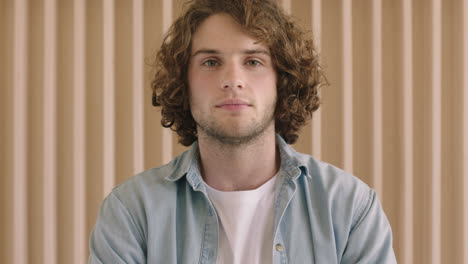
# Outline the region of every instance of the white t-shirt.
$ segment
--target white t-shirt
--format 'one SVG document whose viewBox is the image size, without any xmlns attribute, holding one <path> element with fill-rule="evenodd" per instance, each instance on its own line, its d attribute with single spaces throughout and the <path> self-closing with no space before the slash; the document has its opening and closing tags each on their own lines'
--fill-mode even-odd
<svg viewBox="0 0 468 264">
<path fill-rule="evenodd" d="M 273 229 L 274 215 L 273 204 L 274 200 L 276 176 L 257 189 L 246 191 L 225 192 L 216 190 L 207 185 L 207 192 L 216 209 L 220 224 L 217 262 L 219 264 L 239 264 L 272 263 L 273 245 Z"/>
</svg>

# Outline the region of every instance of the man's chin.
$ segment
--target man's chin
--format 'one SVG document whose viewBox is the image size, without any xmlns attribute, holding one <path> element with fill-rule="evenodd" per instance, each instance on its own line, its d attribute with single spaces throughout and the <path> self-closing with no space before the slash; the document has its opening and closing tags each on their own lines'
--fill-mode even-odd
<svg viewBox="0 0 468 264">
<path fill-rule="evenodd" d="M 213 140 L 226 145 L 244 145 L 252 142 L 259 138 L 264 132 L 263 130 L 259 131 L 252 130 L 250 131 L 246 131 L 231 129 L 233 130 L 213 131 L 204 131 L 207 137 Z"/>
<path fill-rule="evenodd" d="M 251 143 L 256 140 L 262 137 L 269 129 L 273 123 L 273 119 L 269 122 L 263 122 L 257 123 L 252 121 L 250 122 L 239 123 L 227 122 L 221 122 L 217 124 L 213 123 L 197 123 L 197 129 L 202 133 L 199 133 L 200 136 L 205 137 L 209 140 L 218 142 L 219 143 L 227 145 L 243 145 Z"/>
</svg>

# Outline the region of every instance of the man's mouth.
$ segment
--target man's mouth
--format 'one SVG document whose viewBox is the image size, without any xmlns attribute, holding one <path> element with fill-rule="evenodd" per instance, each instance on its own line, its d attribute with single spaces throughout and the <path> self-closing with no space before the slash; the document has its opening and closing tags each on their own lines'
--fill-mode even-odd
<svg viewBox="0 0 468 264">
<path fill-rule="evenodd" d="M 227 99 L 222 101 L 217 104 L 216 105 L 217 108 L 220 108 L 228 110 L 239 110 L 247 108 L 252 106 L 250 103 L 245 100 L 239 99 Z"/>
</svg>

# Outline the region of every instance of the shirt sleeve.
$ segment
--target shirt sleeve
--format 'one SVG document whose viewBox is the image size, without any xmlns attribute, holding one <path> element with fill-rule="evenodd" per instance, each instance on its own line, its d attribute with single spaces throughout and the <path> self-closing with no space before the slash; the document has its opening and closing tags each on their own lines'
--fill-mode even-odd
<svg viewBox="0 0 468 264">
<path fill-rule="evenodd" d="M 91 234 L 90 241 L 90 255 L 88 261 L 91 264 L 111 263 L 115 264 L 120 263 L 146 263 L 146 245 L 145 240 L 128 210 L 115 194 L 111 193 L 103 202 L 101 206 L 96 224 Z"/>
<path fill-rule="evenodd" d="M 397 263 L 392 246 L 392 230 L 375 192 L 371 189 L 365 197 L 362 205 L 356 215 L 354 223 L 351 229 L 346 248 L 343 254 L 341 262 L 343 264 L 378 263 L 381 264 L 390 264 Z"/>
</svg>

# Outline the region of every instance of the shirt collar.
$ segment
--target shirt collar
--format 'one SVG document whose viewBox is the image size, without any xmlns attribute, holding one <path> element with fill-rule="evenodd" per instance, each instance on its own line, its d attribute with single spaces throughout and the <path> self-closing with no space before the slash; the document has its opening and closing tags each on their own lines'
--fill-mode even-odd
<svg viewBox="0 0 468 264">
<path fill-rule="evenodd" d="M 186 175 L 190 172 L 195 172 L 200 175 L 199 162 L 199 152 L 198 141 L 195 141 L 188 150 L 184 152 L 173 160 L 168 165 L 173 168 L 172 172 L 165 179 L 172 181 L 176 181 Z"/>
<path fill-rule="evenodd" d="M 199 150 L 198 141 L 195 141 L 189 149 L 173 160 L 169 165 L 173 168 L 172 172 L 165 178 L 170 181 L 176 181 L 185 176 L 194 189 L 198 189 L 198 188 L 202 182 L 199 163 Z M 306 164 L 299 156 L 302 155 L 295 151 L 292 147 L 288 145 L 280 135 L 276 133 L 276 143 L 280 151 L 281 165 L 280 170 L 283 171 L 285 176 L 293 180 L 295 180 L 304 174 L 305 176 L 310 177 Z"/>
<path fill-rule="evenodd" d="M 282 137 L 278 134 L 276 134 L 276 141 L 279 151 L 280 149 L 281 166 L 280 170 L 284 172 L 286 176 L 293 180 L 295 180 L 303 175 L 310 177 L 309 172 L 308 174 L 307 164 L 304 159 L 301 159 L 302 154 L 299 153 L 286 143 Z"/>
</svg>

